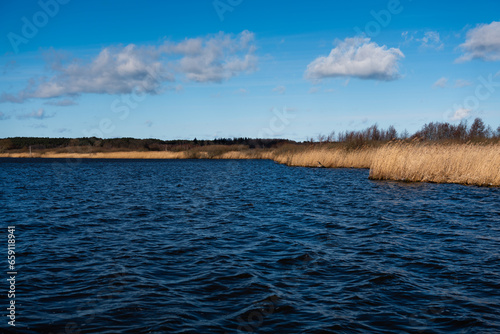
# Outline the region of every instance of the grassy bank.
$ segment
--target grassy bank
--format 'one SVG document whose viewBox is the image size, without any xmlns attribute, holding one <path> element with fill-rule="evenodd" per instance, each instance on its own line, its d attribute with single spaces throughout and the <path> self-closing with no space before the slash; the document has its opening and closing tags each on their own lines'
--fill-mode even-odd
<svg viewBox="0 0 500 334">
<path fill-rule="evenodd" d="M 270 159 L 282 164 L 293 166 L 339 168 L 370 168 L 370 179 L 391 180 L 397 180 L 411 182 L 424 182 L 455 183 L 486 186 L 500 186 L 500 145 L 499 141 L 479 144 L 463 143 L 420 143 L 404 141 L 397 141 L 381 145 L 364 146 L 359 148 L 350 148 L 344 145 L 285 145 L 281 147 L 270 149 L 250 149 L 245 145 L 235 146 L 214 145 L 205 147 L 198 147 L 182 151 L 133 151 L 111 152 L 56 152 L 52 151 L 32 152 L 31 157 L 54 158 L 141 159 Z M 0 157 L 30 157 L 30 152 L 0 153 Z"/>
</svg>

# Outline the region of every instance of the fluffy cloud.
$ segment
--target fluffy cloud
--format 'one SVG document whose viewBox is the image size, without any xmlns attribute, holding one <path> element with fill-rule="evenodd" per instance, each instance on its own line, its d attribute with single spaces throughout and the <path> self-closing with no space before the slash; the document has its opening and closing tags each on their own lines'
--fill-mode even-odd
<svg viewBox="0 0 500 334">
<path fill-rule="evenodd" d="M 458 108 L 449 119 L 452 121 L 460 121 L 466 118 L 470 117 L 472 109 Z"/>
<path fill-rule="evenodd" d="M 132 44 L 125 46 L 116 46 L 104 48 L 96 57 L 89 62 L 84 62 L 77 59 L 66 65 L 58 64 L 52 65 L 52 69 L 55 73 L 52 77 L 32 79 L 26 88 L 16 94 L 4 94 L 0 97 L 0 101 L 21 103 L 30 98 L 54 98 L 68 96 L 75 96 L 86 93 L 105 94 L 128 94 L 134 92 L 153 94 L 159 93 L 163 88 L 163 83 L 175 81 L 177 73 L 189 81 L 204 82 L 220 82 L 231 78 L 243 72 L 249 72 L 255 70 L 257 65 L 257 58 L 254 54 L 255 50 L 253 33 L 245 31 L 236 36 L 222 33 L 205 38 L 187 39 L 179 43 L 166 42 L 159 46 L 139 46 Z"/>
<path fill-rule="evenodd" d="M 309 64 L 305 74 L 307 78 L 315 80 L 331 77 L 356 77 L 362 79 L 370 79 L 384 81 L 394 80 L 399 78 L 398 63 L 399 59 L 404 58 L 404 54 L 397 48 L 391 48 L 389 49 L 385 46 L 380 46 L 374 42 L 370 42 L 370 38 L 347 38 L 343 41 L 339 41 L 334 49 L 332 49 L 329 55 L 325 57 L 319 57 Z"/>
<path fill-rule="evenodd" d="M 43 119 L 49 118 L 54 116 L 54 114 L 48 115 L 43 108 L 39 108 L 39 109 L 30 113 L 25 114 L 17 116 L 18 119 L 28 119 L 30 118 L 42 120 Z"/>
<path fill-rule="evenodd" d="M 495 21 L 490 24 L 485 24 L 479 25 L 475 28 L 471 29 L 467 32 L 465 43 L 461 44 L 460 48 L 464 51 L 464 55 L 455 61 L 460 62 L 469 61 L 473 59 L 480 59 L 488 61 L 496 61 L 500 60 L 500 22 Z"/>
<path fill-rule="evenodd" d="M 205 41 L 199 39 L 193 40 L 188 40 L 173 46 L 167 45 L 165 49 L 167 51 L 185 54 L 179 63 L 179 72 L 183 73 L 189 81 L 204 82 L 221 82 L 237 75 L 242 72 L 250 72 L 256 69 L 257 65 L 257 58 L 254 54 L 255 50 L 254 41 L 254 34 L 245 30 L 235 38 L 225 34 L 221 33 L 210 39 Z"/>
<path fill-rule="evenodd" d="M 67 66 L 58 65 L 51 68 L 57 73 L 49 79 L 42 78 L 32 80 L 27 87 L 16 95 L 2 95 L 1 100 L 12 102 L 22 102 L 31 98 L 54 98 L 66 96 L 74 96 L 84 93 L 109 94 L 126 94 L 136 90 L 140 92 L 155 93 L 162 82 L 174 78 L 166 73 L 162 65 L 157 59 L 156 53 L 150 48 L 141 48 L 131 44 L 124 47 L 109 47 L 102 50 L 90 63 L 86 64 L 79 60 L 75 60 Z"/>
<path fill-rule="evenodd" d="M 433 87 L 438 87 L 442 88 L 446 87 L 447 81 L 448 83 L 448 78 L 443 77 L 439 79 L 433 84 Z"/>
</svg>

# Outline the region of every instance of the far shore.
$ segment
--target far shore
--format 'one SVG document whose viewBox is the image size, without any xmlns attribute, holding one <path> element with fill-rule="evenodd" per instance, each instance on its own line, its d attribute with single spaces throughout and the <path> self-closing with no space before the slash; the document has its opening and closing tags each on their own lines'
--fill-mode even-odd
<svg viewBox="0 0 500 334">
<path fill-rule="evenodd" d="M 288 166 L 339 168 L 365 168 L 370 169 L 369 178 L 375 180 L 392 180 L 414 182 L 456 183 L 460 184 L 484 186 L 500 186 L 500 143 L 479 144 L 467 143 L 430 144 L 404 141 L 393 141 L 381 146 L 369 146 L 351 149 L 339 146 L 325 145 L 300 146 L 292 145 L 285 145 L 279 148 L 263 149 L 250 149 L 246 147 L 235 148 L 230 146 L 218 145 L 180 151 L 135 151 L 81 152 L 72 151 L 62 152 L 51 151 L 29 152 L 8 152 L 0 153 L 0 158 L 51 158 L 74 159 L 269 159 Z"/>
</svg>

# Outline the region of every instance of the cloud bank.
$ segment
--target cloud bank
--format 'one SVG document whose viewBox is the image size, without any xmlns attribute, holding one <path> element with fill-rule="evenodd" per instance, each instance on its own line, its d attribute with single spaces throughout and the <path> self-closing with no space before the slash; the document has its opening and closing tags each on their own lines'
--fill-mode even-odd
<svg viewBox="0 0 500 334">
<path fill-rule="evenodd" d="M 157 94 L 162 91 L 164 82 L 175 82 L 179 76 L 184 80 L 198 82 L 222 82 L 242 73 L 257 70 L 257 59 L 255 55 L 254 34 L 248 31 L 244 31 L 236 36 L 229 34 L 221 33 L 207 37 L 187 39 L 179 43 L 166 42 L 158 46 L 138 46 L 134 44 L 106 47 L 94 58 L 87 62 L 76 58 L 69 64 L 63 65 L 58 63 L 52 64 L 51 69 L 55 72 L 52 77 L 32 78 L 26 88 L 15 94 L 3 94 L 0 98 L 0 102 L 9 102 L 20 103 L 33 98 L 53 98 L 75 96 L 86 93 L 103 94 L 129 94 L 133 92 L 152 94 Z M 58 58 L 56 53 L 53 58 Z"/>
<path fill-rule="evenodd" d="M 464 51 L 464 55 L 457 59 L 456 62 L 463 62 L 475 59 L 479 59 L 487 61 L 496 61 L 500 60 L 500 22 L 494 21 L 490 24 L 485 24 L 479 25 L 475 28 L 469 30 L 466 35 L 466 39 L 465 43 L 461 44 L 460 48 Z"/>
<path fill-rule="evenodd" d="M 388 49 L 386 45 L 380 46 L 374 42 L 370 42 L 370 38 L 348 38 L 338 42 L 336 47 L 332 49 L 329 55 L 316 58 L 315 60 L 308 65 L 305 75 L 308 79 L 316 80 L 333 77 L 355 77 L 361 79 L 385 81 L 395 80 L 399 78 L 399 66 L 398 61 L 405 56 L 398 48 L 392 48 Z"/>
</svg>

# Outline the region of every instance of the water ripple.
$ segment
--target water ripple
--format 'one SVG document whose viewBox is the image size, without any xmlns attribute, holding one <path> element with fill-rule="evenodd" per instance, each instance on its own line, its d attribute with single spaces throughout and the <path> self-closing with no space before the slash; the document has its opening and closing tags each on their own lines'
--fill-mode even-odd
<svg viewBox="0 0 500 334">
<path fill-rule="evenodd" d="M 289 168 L 269 161 L 137 160 L 81 160 L 0 159 L 0 211 L 5 225 L 16 225 L 18 280 L 16 297 L 18 333 L 72 332 L 89 333 L 365 333 L 500 333 L 500 268 L 499 189 L 432 184 L 412 184 L 387 181 L 369 181 L 367 170 Z M 0 326 L 5 333 L 10 332 L 5 320 Z"/>
</svg>

